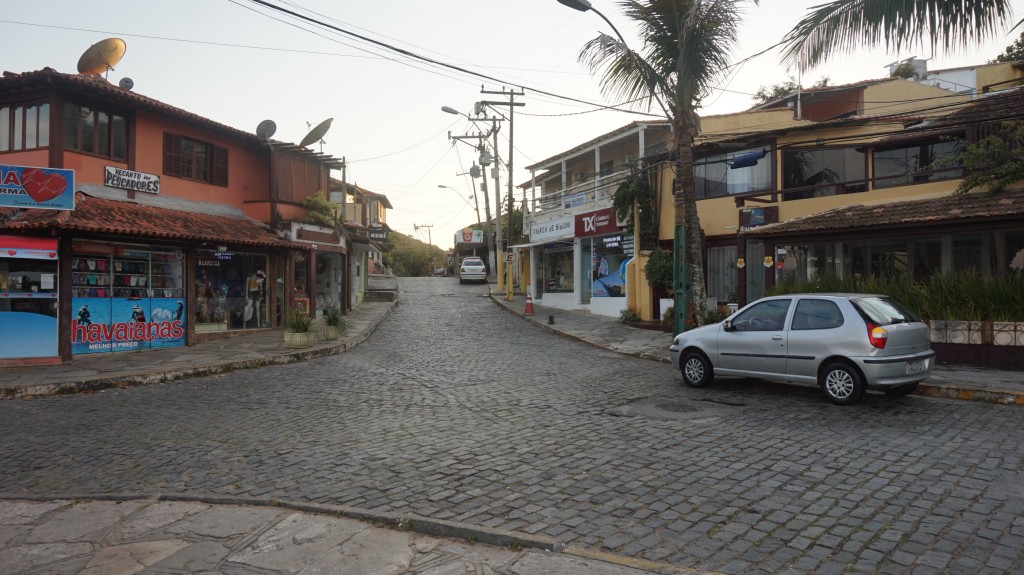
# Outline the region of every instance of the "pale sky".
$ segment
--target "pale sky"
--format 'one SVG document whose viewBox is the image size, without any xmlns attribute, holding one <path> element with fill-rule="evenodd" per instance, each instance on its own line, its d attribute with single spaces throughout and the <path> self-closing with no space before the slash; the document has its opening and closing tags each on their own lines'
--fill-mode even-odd
<svg viewBox="0 0 1024 575">
<path fill-rule="evenodd" d="M 615 104 L 601 96 L 597 80 L 576 59 L 582 45 L 600 32 L 614 34 L 599 16 L 566 8 L 555 0 L 267 0 L 273 4 L 419 56 L 481 76 L 414 59 L 360 39 L 300 21 L 247 0 L 90 0 L 9 3 L 0 15 L 1 69 L 21 73 L 48 67 L 75 74 L 78 57 L 91 45 L 107 37 L 120 37 L 127 42 L 127 54 L 108 76 L 111 83 L 130 76 L 135 92 L 251 133 L 264 118 L 277 123 L 275 139 L 298 143 L 311 128 L 327 118 L 335 118 L 321 151 L 348 160 L 347 180 L 388 197 L 394 207 L 387 216 L 392 229 L 450 250 L 457 229 L 476 223 L 470 178 L 465 175 L 477 154 L 466 143 L 453 143 L 447 136 L 477 133 L 467 119 L 440 111 L 445 105 L 470 114 L 475 101 L 507 99 L 480 91 L 525 90 L 514 117 L 514 183 L 518 185 L 531 177 L 524 168 L 635 120 L 661 117 L 598 110 L 594 104 Z M 1019 35 L 1019 31 L 951 56 L 919 50 L 898 54 L 867 50 L 833 61 L 802 76 L 805 87 L 827 75 L 832 85 L 888 76 L 888 63 L 907 57 L 930 58 L 929 70 L 984 63 L 1003 51 Z M 749 108 L 757 88 L 785 81 L 789 74 L 779 63 L 779 50 L 772 50 L 738 67 L 706 101 L 701 115 L 736 112 Z M 734 61 L 740 61 L 776 44 L 816 0 L 761 0 L 760 7 L 748 6 Z M 612 21 L 636 50 L 643 46 L 614 0 L 592 0 L 592 4 Z M 499 132 L 499 152 L 504 162 L 508 153 L 508 126 Z M 1024 17 L 1024 0 L 1012 0 L 1016 18 Z M 508 175 L 500 175 L 503 198 Z M 493 211 L 493 179 L 488 184 Z"/>
</svg>

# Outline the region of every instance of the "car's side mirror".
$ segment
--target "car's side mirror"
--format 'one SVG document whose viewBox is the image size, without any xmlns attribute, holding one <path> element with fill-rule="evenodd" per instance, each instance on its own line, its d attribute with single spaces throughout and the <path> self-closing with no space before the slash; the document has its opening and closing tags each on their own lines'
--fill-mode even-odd
<svg viewBox="0 0 1024 575">
<path fill-rule="evenodd" d="M 723 327 L 725 331 L 733 331 L 735 328 L 732 322 L 733 321 L 729 319 L 725 319 L 723 323 Z"/>
</svg>

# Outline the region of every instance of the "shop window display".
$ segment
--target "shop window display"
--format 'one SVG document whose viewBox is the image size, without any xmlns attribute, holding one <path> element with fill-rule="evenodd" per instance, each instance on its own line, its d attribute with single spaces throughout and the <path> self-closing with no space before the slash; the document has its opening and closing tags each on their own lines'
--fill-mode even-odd
<svg viewBox="0 0 1024 575">
<path fill-rule="evenodd" d="M 185 342 L 186 305 L 184 283 L 184 253 L 179 249 L 153 246 L 84 241 L 75 241 L 71 268 L 72 303 L 71 308 L 71 345 L 73 354 L 128 351 L 183 346 Z"/>
<path fill-rule="evenodd" d="M 591 272 L 592 276 L 592 297 L 625 297 L 625 266 L 628 260 L 623 251 L 623 243 L 621 234 L 593 239 L 593 244 Z"/>
<path fill-rule="evenodd" d="M 57 281 L 58 265 L 56 259 L 45 259 L 35 254 L 38 250 L 19 250 L 9 250 L 15 253 L 15 257 L 7 257 L 8 250 L 0 261 L 0 348 L 0 358 L 49 357 L 57 355 Z"/>
<path fill-rule="evenodd" d="M 564 250 L 544 254 L 544 267 L 545 293 L 560 293 L 573 292 L 574 288 L 574 281 L 573 252 Z"/>
<path fill-rule="evenodd" d="M 198 254 L 195 277 L 196 317 L 196 333 L 260 328 L 268 326 L 266 281 L 267 257 L 260 255 L 222 251 L 200 250 Z"/>
</svg>

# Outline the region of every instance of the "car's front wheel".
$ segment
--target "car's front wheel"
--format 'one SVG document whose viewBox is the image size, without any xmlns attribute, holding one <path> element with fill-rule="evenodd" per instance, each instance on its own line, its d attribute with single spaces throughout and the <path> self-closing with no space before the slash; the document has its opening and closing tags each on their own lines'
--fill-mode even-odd
<svg viewBox="0 0 1024 575">
<path fill-rule="evenodd" d="M 844 362 L 832 362 L 822 369 L 819 381 L 823 391 L 830 402 L 837 405 L 853 405 L 861 399 L 865 391 L 865 385 L 858 371 L 849 364 Z"/>
<path fill-rule="evenodd" d="M 683 356 L 681 364 L 681 370 L 684 382 L 690 387 L 699 388 L 703 388 L 708 386 L 714 381 L 714 376 L 713 369 L 708 359 L 702 353 L 695 351 L 690 351 Z"/>
<path fill-rule="evenodd" d="M 910 384 L 892 387 L 885 387 L 881 389 L 885 394 L 894 397 L 902 397 L 912 393 L 918 388 L 918 383 Z"/>
</svg>

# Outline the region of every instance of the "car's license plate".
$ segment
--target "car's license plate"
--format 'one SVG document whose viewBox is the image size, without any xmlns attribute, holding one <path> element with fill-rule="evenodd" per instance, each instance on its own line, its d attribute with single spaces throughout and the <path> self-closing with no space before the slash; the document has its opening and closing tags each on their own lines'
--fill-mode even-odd
<svg viewBox="0 0 1024 575">
<path fill-rule="evenodd" d="M 928 367 L 928 360 L 921 359 L 923 360 L 918 360 L 907 362 L 906 367 L 906 373 L 911 374 L 920 373 L 926 371 Z"/>
</svg>

